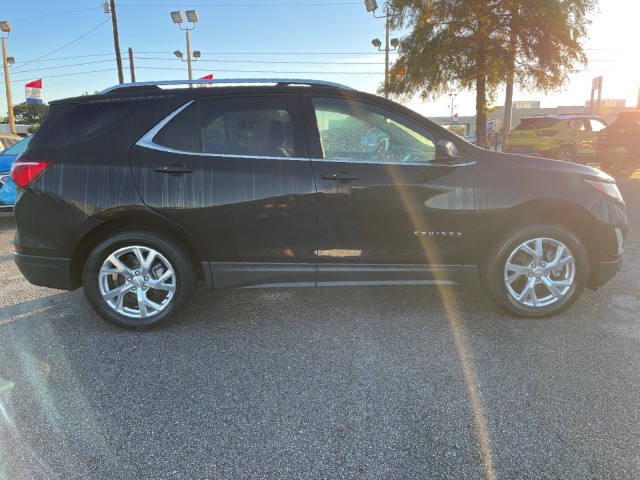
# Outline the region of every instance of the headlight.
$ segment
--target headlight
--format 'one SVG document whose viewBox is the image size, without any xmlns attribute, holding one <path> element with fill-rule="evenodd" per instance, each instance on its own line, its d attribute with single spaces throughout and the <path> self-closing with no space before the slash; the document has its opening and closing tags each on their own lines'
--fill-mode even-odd
<svg viewBox="0 0 640 480">
<path fill-rule="evenodd" d="M 622 196 L 616 184 L 616 183 L 605 182 L 592 180 L 585 180 L 585 182 L 595 188 L 599 191 L 621 202 L 623 202 Z"/>
</svg>

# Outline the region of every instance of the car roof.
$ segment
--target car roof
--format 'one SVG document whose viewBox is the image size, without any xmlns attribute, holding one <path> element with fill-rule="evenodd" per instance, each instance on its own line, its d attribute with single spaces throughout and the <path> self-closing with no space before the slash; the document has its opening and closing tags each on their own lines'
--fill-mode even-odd
<svg viewBox="0 0 640 480">
<path fill-rule="evenodd" d="M 577 114 L 569 113 L 564 114 L 542 115 L 536 115 L 527 117 L 523 117 L 522 121 L 527 119 L 548 118 L 561 119 L 578 118 L 591 118 L 602 119 L 598 115 L 587 113 L 575 113 Z"/>
<path fill-rule="evenodd" d="M 162 97 L 180 97 L 186 100 L 219 93 L 250 93 L 258 91 L 280 91 L 284 92 L 297 91 L 341 91 L 358 92 L 350 87 L 332 82 L 317 80 L 289 79 L 254 78 L 245 79 L 201 80 L 166 80 L 147 82 L 139 82 L 116 85 L 108 88 L 97 94 L 63 99 L 50 102 L 51 105 L 69 103 L 99 103 L 108 101 L 147 99 Z"/>
</svg>

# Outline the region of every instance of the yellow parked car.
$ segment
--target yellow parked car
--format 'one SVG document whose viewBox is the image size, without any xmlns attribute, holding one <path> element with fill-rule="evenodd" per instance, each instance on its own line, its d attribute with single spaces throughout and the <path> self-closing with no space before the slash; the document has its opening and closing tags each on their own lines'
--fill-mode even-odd
<svg viewBox="0 0 640 480">
<path fill-rule="evenodd" d="M 594 157 L 600 131 L 609 125 L 605 120 L 595 115 L 589 114 L 560 114 L 559 115 L 524 117 L 505 143 L 504 152 L 545 157 L 583 164 Z"/>
</svg>

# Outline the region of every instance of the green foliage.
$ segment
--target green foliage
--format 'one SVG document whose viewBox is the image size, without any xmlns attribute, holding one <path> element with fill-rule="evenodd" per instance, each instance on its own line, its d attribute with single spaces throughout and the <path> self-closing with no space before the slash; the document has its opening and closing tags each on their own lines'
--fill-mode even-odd
<svg viewBox="0 0 640 480">
<path fill-rule="evenodd" d="M 546 91 L 558 88 L 566 82 L 569 74 L 575 70 L 575 63 L 583 64 L 587 61 L 580 42 L 585 35 L 589 24 L 588 15 L 594 11 L 598 0 L 389 0 L 389 11 L 393 16 L 394 28 L 408 27 L 410 32 L 401 42 L 398 58 L 392 69 L 405 74 L 390 76 L 389 92 L 394 96 L 411 97 L 418 95 L 424 99 L 436 98 L 452 90 L 476 90 L 476 135 L 478 139 L 485 138 L 486 113 L 488 101 L 493 100 L 498 87 L 512 76 L 526 88 Z"/>
<path fill-rule="evenodd" d="M 466 126 L 464 125 L 446 125 L 445 128 L 446 128 L 453 133 L 459 136 L 464 137 L 466 133 Z"/>
<path fill-rule="evenodd" d="M 14 118 L 16 123 L 21 124 L 28 124 L 30 125 L 41 124 L 49 111 L 49 106 L 46 104 L 30 104 L 22 103 L 14 106 Z"/>
</svg>

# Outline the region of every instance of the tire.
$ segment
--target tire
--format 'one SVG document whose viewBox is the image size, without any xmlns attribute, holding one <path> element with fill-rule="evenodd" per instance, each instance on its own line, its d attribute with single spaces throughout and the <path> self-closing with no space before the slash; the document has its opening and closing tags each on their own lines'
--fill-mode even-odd
<svg viewBox="0 0 640 480">
<path fill-rule="evenodd" d="M 565 146 L 558 149 L 555 155 L 556 159 L 574 163 L 576 160 L 576 154 L 574 149 L 570 147 Z"/>
<path fill-rule="evenodd" d="M 95 310 L 106 320 L 115 325 L 127 328 L 144 329 L 158 326 L 167 322 L 177 314 L 193 292 L 197 282 L 195 269 L 184 250 L 180 245 L 166 238 L 162 238 L 145 231 L 132 231 L 113 234 L 96 246 L 89 256 L 83 268 L 83 287 L 85 295 Z"/>
<path fill-rule="evenodd" d="M 482 284 L 489 297 L 499 306 L 509 313 L 520 317 L 535 318 L 554 316 L 567 308 L 583 293 L 589 274 L 589 259 L 585 245 L 573 232 L 559 225 L 528 225 L 512 231 L 497 241 L 489 251 L 485 263 L 481 265 L 480 276 Z"/>
</svg>

